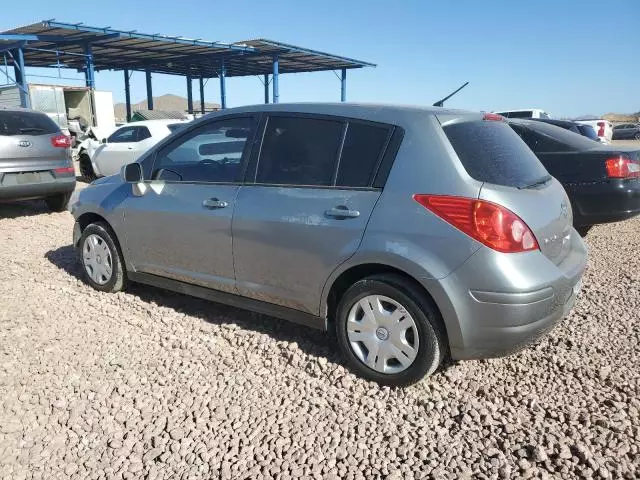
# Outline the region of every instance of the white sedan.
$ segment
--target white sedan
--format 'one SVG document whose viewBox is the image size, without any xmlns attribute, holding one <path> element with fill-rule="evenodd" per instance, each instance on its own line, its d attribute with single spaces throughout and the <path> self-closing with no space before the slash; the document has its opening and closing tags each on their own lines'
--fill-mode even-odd
<svg viewBox="0 0 640 480">
<path fill-rule="evenodd" d="M 178 129 L 186 123 L 173 119 L 162 120 L 150 120 L 131 123 L 121 126 L 107 137 L 100 140 L 92 139 L 87 139 L 80 145 L 78 154 L 80 171 L 83 177 L 90 180 L 103 176 L 118 174 L 123 165 L 133 162 L 147 150 Z"/>
</svg>

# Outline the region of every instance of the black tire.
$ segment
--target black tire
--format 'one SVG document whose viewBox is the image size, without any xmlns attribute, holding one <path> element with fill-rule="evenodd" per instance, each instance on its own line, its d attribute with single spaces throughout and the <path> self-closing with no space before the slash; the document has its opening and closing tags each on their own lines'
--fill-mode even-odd
<svg viewBox="0 0 640 480">
<path fill-rule="evenodd" d="M 124 289 L 127 281 L 126 274 L 124 267 L 124 260 L 116 237 L 109 225 L 103 222 L 97 222 L 89 225 L 83 231 L 78 244 L 78 255 L 84 277 L 87 283 L 97 290 L 111 293 L 120 291 Z M 85 256 L 86 240 L 93 235 L 97 235 L 108 249 L 111 259 L 111 276 L 103 283 L 98 283 L 91 277 L 85 264 Z"/>
<path fill-rule="evenodd" d="M 340 348 L 349 367 L 358 375 L 383 385 L 392 386 L 407 386 L 417 382 L 433 373 L 441 363 L 447 350 L 446 334 L 444 330 L 440 313 L 434 303 L 411 282 L 401 276 L 392 274 L 384 274 L 367 277 L 355 283 L 344 293 L 338 305 L 335 320 L 336 334 Z M 412 364 L 400 372 L 390 374 L 377 371 L 367 366 L 354 352 L 348 339 L 347 326 L 349 311 L 359 300 L 370 295 L 383 295 L 399 303 L 412 317 L 417 328 L 418 340 L 418 352 Z"/>
<path fill-rule="evenodd" d="M 582 226 L 576 227 L 576 231 L 580 234 L 581 237 L 586 237 L 588 233 L 593 227 L 592 225 L 587 225 L 589 226 Z"/>
<path fill-rule="evenodd" d="M 66 210 L 69 201 L 71 196 L 71 192 L 65 193 L 53 195 L 45 198 L 45 202 L 50 210 L 54 212 L 61 212 Z"/>
<path fill-rule="evenodd" d="M 79 156 L 79 167 L 81 175 L 86 181 L 90 182 L 94 181 L 97 177 L 93 169 L 90 157 L 84 152 Z"/>
</svg>

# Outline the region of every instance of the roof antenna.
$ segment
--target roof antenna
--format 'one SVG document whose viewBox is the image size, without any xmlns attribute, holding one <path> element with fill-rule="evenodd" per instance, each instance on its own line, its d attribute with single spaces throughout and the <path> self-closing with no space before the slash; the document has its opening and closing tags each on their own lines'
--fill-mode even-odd
<svg viewBox="0 0 640 480">
<path fill-rule="evenodd" d="M 468 80 L 461 86 L 449 95 L 438 101 L 433 104 L 434 107 L 443 107 L 445 101 L 449 99 L 469 84 Z"/>
</svg>

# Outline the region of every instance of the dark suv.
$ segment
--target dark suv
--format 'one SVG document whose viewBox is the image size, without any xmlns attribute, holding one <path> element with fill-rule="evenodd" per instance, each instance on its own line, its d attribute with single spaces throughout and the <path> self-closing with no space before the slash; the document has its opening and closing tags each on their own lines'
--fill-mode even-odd
<svg viewBox="0 0 640 480">
<path fill-rule="evenodd" d="M 44 199 L 51 210 L 56 211 L 64 210 L 75 187 L 75 175 L 71 157 L 71 142 L 69 137 L 63 135 L 56 123 L 45 114 L 25 109 L 0 109 L 0 201 L 11 200 Z"/>
</svg>

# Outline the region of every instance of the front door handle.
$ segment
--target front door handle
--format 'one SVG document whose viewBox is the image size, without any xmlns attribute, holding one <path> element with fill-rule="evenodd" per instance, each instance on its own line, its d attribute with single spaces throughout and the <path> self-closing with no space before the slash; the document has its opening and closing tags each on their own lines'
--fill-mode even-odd
<svg viewBox="0 0 640 480">
<path fill-rule="evenodd" d="M 216 198 L 212 198 L 205 200 L 203 203 L 203 207 L 206 208 L 211 209 L 215 209 L 224 208 L 228 206 L 228 202 L 220 200 Z"/>
<path fill-rule="evenodd" d="M 355 218 L 359 216 L 360 212 L 356 210 L 351 210 L 347 207 L 343 205 L 338 206 L 325 211 L 326 216 L 332 217 L 340 219 L 351 218 Z"/>
</svg>

